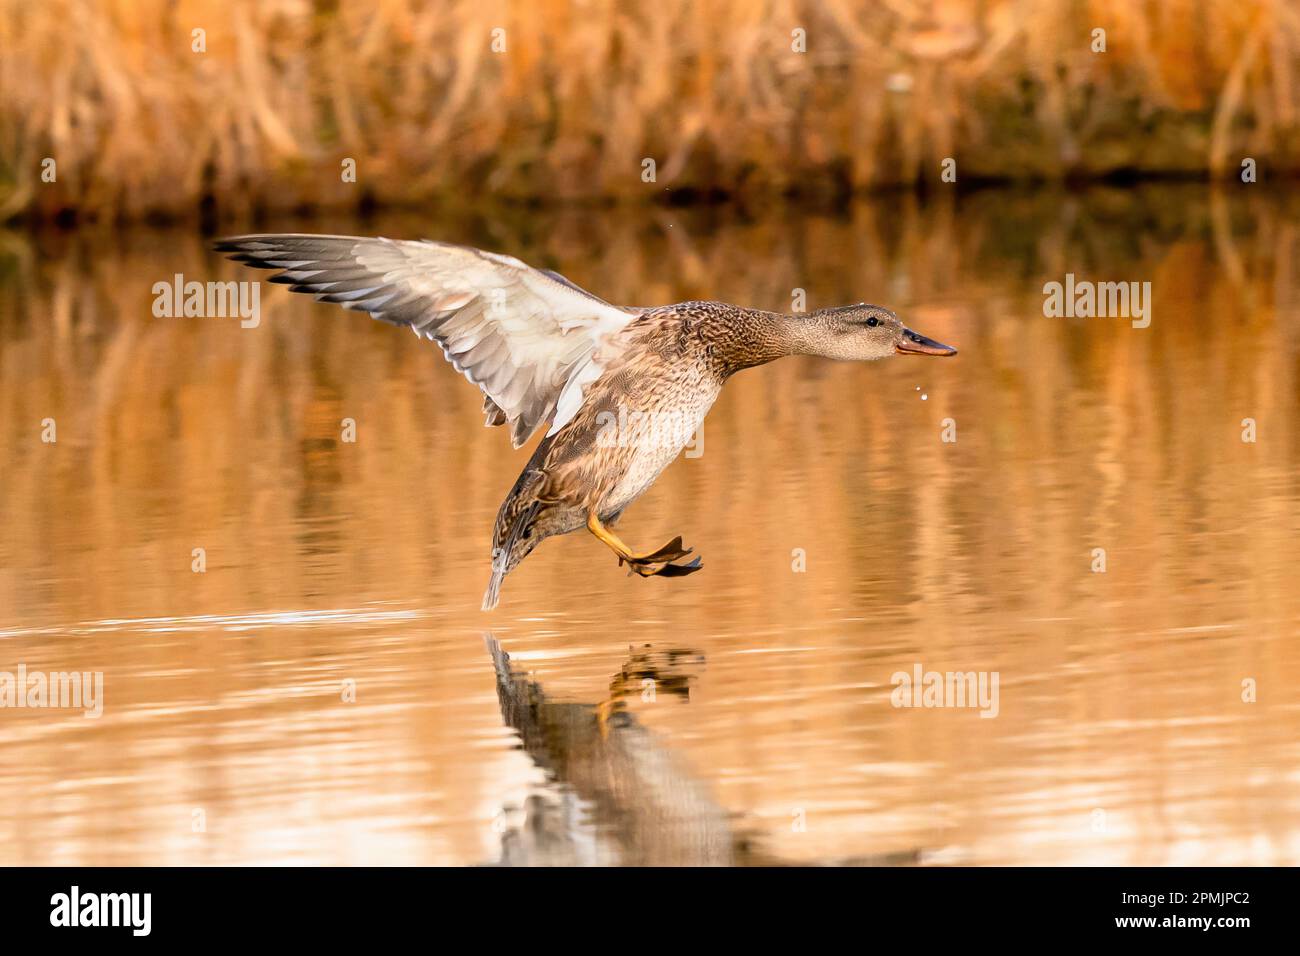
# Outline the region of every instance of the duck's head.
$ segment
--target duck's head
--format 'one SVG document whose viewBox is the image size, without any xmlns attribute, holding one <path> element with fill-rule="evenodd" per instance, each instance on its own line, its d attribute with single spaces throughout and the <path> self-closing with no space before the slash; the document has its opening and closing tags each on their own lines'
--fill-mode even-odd
<svg viewBox="0 0 1300 956">
<path fill-rule="evenodd" d="M 808 317 L 816 330 L 813 339 L 817 354 L 841 360 L 870 360 L 884 358 L 897 353 L 948 356 L 956 354 L 956 349 L 933 340 L 906 327 L 893 312 L 883 307 L 861 303 L 855 305 L 821 310 Z"/>
</svg>

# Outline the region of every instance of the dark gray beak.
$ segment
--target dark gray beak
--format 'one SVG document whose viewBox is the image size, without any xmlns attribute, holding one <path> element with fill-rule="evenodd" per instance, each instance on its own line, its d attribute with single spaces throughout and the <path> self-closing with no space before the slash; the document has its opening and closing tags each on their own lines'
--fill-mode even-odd
<svg viewBox="0 0 1300 956">
<path fill-rule="evenodd" d="M 957 354 L 956 348 L 940 343 L 904 327 L 902 331 L 902 337 L 896 344 L 897 352 L 942 356 L 949 356 Z"/>
</svg>

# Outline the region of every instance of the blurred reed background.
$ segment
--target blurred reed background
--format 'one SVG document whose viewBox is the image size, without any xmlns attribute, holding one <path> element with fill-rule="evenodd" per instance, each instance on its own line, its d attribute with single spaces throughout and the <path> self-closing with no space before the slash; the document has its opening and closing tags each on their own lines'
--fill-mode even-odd
<svg viewBox="0 0 1300 956">
<path fill-rule="evenodd" d="M 533 764 L 503 711 L 485 627 L 549 698 L 589 716 L 639 656 L 681 658 L 691 694 L 625 702 L 659 745 L 637 736 L 642 769 L 669 750 L 717 801 L 682 813 L 730 817 L 776 859 L 821 862 L 923 852 L 927 861 L 999 863 L 1294 863 L 1300 859 L 1300 589 L 1300 202 L 1282 180 L 1300 171 L 1300 13 L 1294 0 L 920 0 L 686 3 L 229 0 L 0 0 L 0 220 L 0 345 L 0 668 L 104 671 L 103 719 L 33 708 L 7 713 L 0 779 L 0 863 L 482 862 L 509 858 L 498 823 L 541 794 L 562 803 L 576 780 Z M 252 221 L 269 230 L 423 236 L 515 254 L 621 304 L 709 298 L 786 311 L 801 288 L 811 309 L 867 298 L 893 306 L 920 330 L 961 347 L 957 360 L 838 364 L 798 358 L 737 376 L 708 418 L 704 456 L 675 463 L 624 522 L 631 541 L 686 535 L 709 570 L 680 582 L 634 581 L 587 535 L 553 541 L 512 575 L 498 613 L 480 614 L 493 514 L 525 458 L 481 426 L 481 398 L 429 347 L 389 327 L 263 285 L 260 323 L 151 315 L 156 281 L 262 278 L 216 256 L 194 225 L 235 230 Z M 915 666 L 1002 674 L 1001 718 L 890 706 L 890 675 Z M 1069 274 L 1151 282 L 1154 322 L 1044 317 L 1043 284 Z M 661 821 L 657 776 L 603 768 L 632 819 Z M 945 156 L 958 159 L 960 182 L 1032 180 L 997 189 L 934 188 Z M 547 755 L 567 769 L 591 767 L 588 732 Z M 1243 156 L 1259 161 L 1260 184 L 1235 179 Z M 344 417 L 358 422 L 358 442 L 339 441 Z M 1107 30 L 1107 53 L 1090 52 L 1092 29 Z M 57 182 L 39 180 L 44 157 L 57 159 Z M 1128 182 L 1143 177 L 1215 178 L 1215 182 Z M 343 158 L 357 160 L 357 183 L 340 180 Z M 961 441 L 939 439 L 952 415 Z"/>
<path fill-rule="evenodd" d="M 961 179 L 1092 178 L 1122 174 L 1233 175 L 1246 154 L 1257 159 L 1266 178 L 1300 171 L 1300 8 L 1291 0 L 890 0 L 865 4 L 838 0 L 671 0 L 635 5 L 603 0 L 367 0 L 0 0 L 0 218 L 201 216 L 232 220 L 263 210 L 360 207 L 490 195 L 543 201 L 603 197 L 655 200 L 681 195 L 796 193 L 833 196 L 868 187 L 936 182 L 941 158 L 956 157 Z M 342 183 L 339 164 L 346 156 L 357 160 L 358 182 Z M 57 183 L 40 182 L 40 162 L 57 159 Z M 1106 29 L 1107 52 L 1090 51 L 1094 28 Z M 191 30 L 206 30 L 206 53 L 192 53 Z M 642 182 L 641 161 L 657 161 L 657 183 Z M 491 50 L 495 28 L 505 28 L 506 54 Z M 796 29 L 806 30 L 807 53 L 791 50 Z"/>
</svg>

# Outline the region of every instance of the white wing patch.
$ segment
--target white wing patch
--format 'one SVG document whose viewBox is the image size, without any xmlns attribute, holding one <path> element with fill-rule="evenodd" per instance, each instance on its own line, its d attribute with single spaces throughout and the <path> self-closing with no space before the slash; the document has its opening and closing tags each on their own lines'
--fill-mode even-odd
<svg viewBox="0 0 1300 956">
<path fill-rule="evenodd" d="M 619 358 L 617 335 L 641 310 L 612 306 L 553 273 L 538 271 L 512 257 L 444 243 L 336 236 L 265 234 L 220 240 L 216 247 L 253 266 L 283 270 L 271 280 L 384 321 L 410 327 L 415 334 L 440 345 L 447 359 L 497 405 L 510 424 L 513 445 L 522 445 L 544 421 L 552 421 L 552 435 L 582 407 L 583 389 Z"/>
</svg>

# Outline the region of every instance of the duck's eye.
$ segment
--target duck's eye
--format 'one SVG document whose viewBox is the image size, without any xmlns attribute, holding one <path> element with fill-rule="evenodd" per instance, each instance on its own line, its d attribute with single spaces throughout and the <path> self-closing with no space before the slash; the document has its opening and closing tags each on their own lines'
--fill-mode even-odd
<svg viewBox="0 0 1300 956">
<path fill-rule="evenodd" d="M 878 320 L 876 317 L 872 317 L 867 320 L 866 324 L 870 327 L 874 327 L 878 325 Z"/>
</svg>

